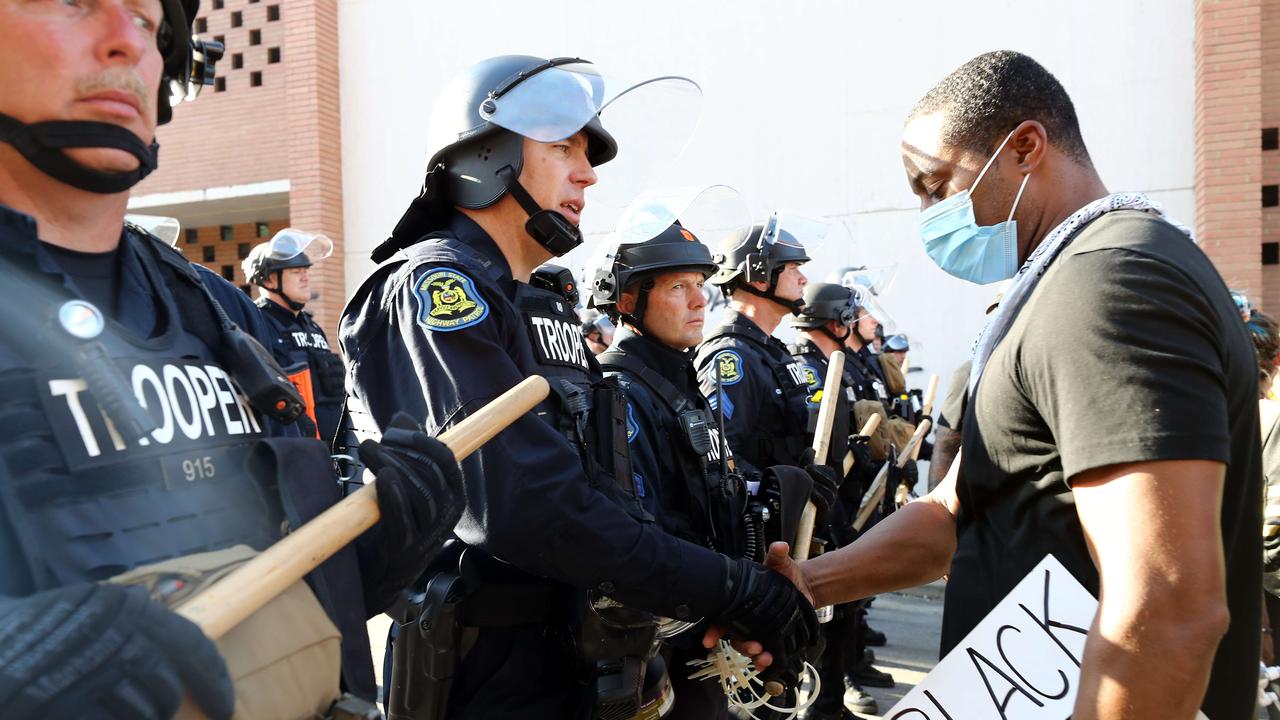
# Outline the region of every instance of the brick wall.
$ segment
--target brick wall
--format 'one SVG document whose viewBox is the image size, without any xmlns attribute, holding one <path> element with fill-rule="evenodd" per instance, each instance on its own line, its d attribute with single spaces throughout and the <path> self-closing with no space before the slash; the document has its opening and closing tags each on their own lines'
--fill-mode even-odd
<svg viewBox="0 0 1280 720">
<path fill-rule="evenodd" d="M 317 265 L 311 276 L 314 298 L 307 307 L 335 341 L 337 320 L 345 299 L 338 60 L 337 0 L 204 0 L 194 28 L 199 36 L 223 40 L 227 51 L 217 66 L 218 85 L 204 88 L 198 100 L 177 106 L 173 121 L 157 132 L 162 147 L 160 168 L 134 190 L 134 196 L 289 179 L 289 222 L 270 222 L 271 233 L 287 225 L 328 235 L 334 242 L 334 258 Z M 243 241 L 258 242 L 255 223 L 234 224 L 234 241 L 218 242 L 218 226 L 198 229 L 198 246 L 185 247 L 188 257 L 219 272 L 228 264 L 234 265 L 240 285 L 238 246 Z M 215 242 L 215 261 L 204 262 L 203 243 Z"/>
<path fill-rule="evenodd" d="M 325 233 L 334 241 L 334 256 L 312 270 L 312 287 L 320 296 L 308 307 L 330 338 L 332 348 L 337 349 L 336 334 L 337 320 L 345 299 L 345 262 L 344 257 L 339 96 L 337 0 L 291 0 L 286 7 L 284 49 L 289 58 L 285 68 L 285 102 L 288 131 L 286 141 L 289 165 L 291 221 L 295 227 Z"/>
<path fill-rule="evenodd" d="M 266 228 L 260 228 L 258 223 L 241 223 L 224 226 L 212 226 L 196 228 L 183 228 L 176 245 L 188 260 L 199 263 L 220 274 L 229 281 L 240 287 L 253 298 L 257 298 L 257 288 L 247 284 L 241 268 L 241 262 L 252 247 L 267 241 L 278 231 L 290 225 L 288 219 L 263 223 Z M 230 237 L 226 237 L 224 228 L 228 228 Z"/>
<path fill-rule="evenodd" d="M 1280 0 L 1265 0 L 1262 5 L 1262 102 L 1261 125 L 1265 132 L 1273 136 L 1280 136 Z M 1262 266 L 1263 282 L 1263 307 L 1273 314 L 1280 314 L 1280 262 Z M 1280 207 L 1263 207 L 1262 212 L 1262 243 L 1275 243 L 1276 254 L 1280 257 Z M 1261 150 L 1262 186 L 1280 185 L 1280 148 Z M 1280 137 L 1268 137 L 1264 136 L 1264 143 L 1274 140 L 1280 143 Z"/>
<path fill-rule="evenodd" d="M 1197 236 L 1230 287 L 1244 289 L 1258 297 L 1263 287 L 1260 259 L 1262 236 L 1259 190 L 1262 173 L 1260 145 L 1262 98 L 1262 8 L 1258 0 L 1197 0 L 1195 40 L 1195 116 Z"/>
<path fill-rule="evenodd" d="M 286 70 L 291 60 L 284 41 L 293 3 L 282 0 L 222 0 L 222 9 L 217 9 L 215 0 L 202 0 L 196 28 L 202 37 L 223 39 L 227 52 L 216 67 L 219 86 L 205 87 L 196 101 L 180 103 L 174 110 L 174 119 L 157 132 L 161 147 L 159 168 L 132 192 L 137 195 L 218 187 L 281 179 L 288 176 L 288 145 L 283 141 L 289 126 L 284 106 Z M 278 8 L 280 20 L 267 20 L 272 7 Z M 278 63 L 269 62 L 272 49 L 280 51 Z M 261 86 L 251 86 L 255 73 L 260 73 Z M 234 57 L 239 56 L 242 68 L 233 69 Z M 240 27 L 232 27 L 234 15 L 239 13 Z M 260 44 L 250 45 L 256 31 Z"/>
</svg>

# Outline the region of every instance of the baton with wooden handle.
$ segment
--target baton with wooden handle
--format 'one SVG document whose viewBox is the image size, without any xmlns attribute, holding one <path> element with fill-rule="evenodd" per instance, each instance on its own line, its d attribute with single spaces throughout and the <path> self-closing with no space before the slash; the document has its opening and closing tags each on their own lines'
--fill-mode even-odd
<svg viewBox="0 0 1280 720">
<path fill-rule="evenodd" d="M 876 432 L 881 422 L 881 414 L 874 414 L 869 417 L 867 421 L 859 432 L 859 437 L 869 437 Z M 847 476 L 855 464 L 856 460 L 854 453 L 850 450 L 846 455 L 843 461 L 843 474 Z"/>
<path fill-rule="evenodd" d="M 820 403 L 813 444 L 814 456 L 813 463 L 817 465 L 825 465 L 830 445 L 830 436 L 835 414 L 842 376 L 845 357 L 843 351 L 835 350 L 829 358 L 822 399 Z M 807 559 L 815 526 L 817 509 L 813 501 L 807 501 L 801 517 L 791 556 L 798 561 Z"/>
<path fill-rule="evenodd" d="M 219 638 L 375 524 L 380 518 L 375 481 L 345 498 L 235 570 L 179 608 L 177 612 L 199 626 L 211 639 Z M 437 438 L 450 449 L 458 462 L 464 459 L 546 398 L 550 387 L 542 376 L 530 376 Z"/>
<path fill-rule="evenodd" d="M 862 500 L 853 525 L 854 529 L 860 531 L 869 519 L 883 496 L 890 467 L 886 462 L 881 468 Z M 918 448 L 931 427 L 931 420 L 926 417 L 917 428 L 897 457 L 896 467 L 901 468 L 918 454 Z M 927 415 L 931 412 L 939 381 L 938 375 L 934 374 L 930 379 L 923 402 L 923 412 Z"/>
</svg>

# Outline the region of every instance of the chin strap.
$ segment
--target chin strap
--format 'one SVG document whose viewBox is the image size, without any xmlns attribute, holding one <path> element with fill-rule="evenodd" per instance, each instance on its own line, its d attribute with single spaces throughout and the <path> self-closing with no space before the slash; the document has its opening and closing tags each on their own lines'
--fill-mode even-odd
<svg viewBox="0 0 1280 720">
<path fill-rule="evenodd" d="M 846 340 L 852 332 L 852 328 L 846 327 L 847 331 L 844 336 L 838 336 L 828 328 L 825 323 L 817 328 L 837 344 L 840 348 L 844 349 Z"/>
<path fill-rule="evenodd" d="M 768 291 L 761 291 L 744 281 L 739 284 L 734 291 L 741 290 L 753 295 L 769 300 L 783 307 L 792 314 L 798 316 L 803 310 L 805 306 L 802 299 L 790 300 L 783 299 L 776 295 L 776 284 L 771 282 Z"/>
<path fill-rule="evenodd" d="M 536 241 L 556 257 L 562 256 L 582 244 L 583 237 L 579 228 L 571 223 L 559 211 L 542 208 L 519 182 L 510 166 L 502 168 L 498 173 L 506 182 L 508 191 L 529 216 L 525 226 L 526 232 Z"/>
<path fill-rule="evenodd" d="M 54 179 L 82 190 L 102 194 L 113 194 L 129 190 L 157 167 L 159 145 L 154 141 L 148 146 L 129 130 L 113 124 L 93 121 L 50 121 L 25 124 L 8 115 L 0 114 L 0 142 L 5 142 L 13 147 L 31 164 Z M 107 148 L 125 151 L 137 158 L 139 165 L 135 170 L 128 172 L 107 172 L 91 169 L 72 159 L 64 151 L 71 148 Z"/>
<path fill-rule="evenodd" d="M 276 270 L 275 273 L 277 281 L 277 288 L 265 288 L 268 293 L 276 295 L 282 299 L 295 313 L 304 309 L 306 304 L 305 302 L 300 303 L 295 301 L 283 291 L 283 270 Z"/>
</svg>

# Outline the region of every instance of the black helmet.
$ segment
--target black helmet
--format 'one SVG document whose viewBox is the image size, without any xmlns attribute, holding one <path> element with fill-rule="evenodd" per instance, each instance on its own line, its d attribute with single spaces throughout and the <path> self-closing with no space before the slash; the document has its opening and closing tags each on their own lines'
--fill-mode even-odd
<svg viewBox="0 0 1280 720">
<path fill-rule="evenodd" d="M 8 143 L 28 161 L 42 172 L 59 181 L 85 191 L 107 194 L 125 192 L 144 178 L 157 167 L 158 143 L 153 139 L 149 145 L 128 129 L 112 123 L 86 120 L 68 121 L 53 120 L 25 123 L 0 112 L 0 142 Z M 156 35 L 157 45 L 164 61 L 157 101 L 157 124 L 164 124 L 171 120 L 171 104 L 184 99 L 194 99 L 201 87 L 213 83 L 215 62 L 224 54 L 221 43 L 200 40 L 191 35 L 192 23 L 199 7 L 199 0 L 161 0 L 163 18 Z M 92 169 L 71 158 L 64 151 L 70 148 L 111 148 L 130 153 L 139 161 L 136 169 L 126 172 L 109 172 Z"/>
<path fill-rule="evenodd" d="M 242 269 L 247 281 L 281 297 L 295 312 L 305 307 L 305 301 L 299 302 L 284 294 L 281 274 L 284 269 L 307 267 L 330 256 L 333 248 L 332 242 L 326 235 L 310 233 L 292 228 L 287 228 L 280 231 L 269 241 L 254 247 L 242 262 Z M 267 289 L 263 285 L 272 274 L 276 274 L 276 289 Z"/>
<path fill-rule="evenodd" d="M 615 319 L 622 314 L 616 308 L 624 290 L 636 283 L 646 281 L 663 272 L 696 271 L 709 278 L 717 269 L 710 251 L 696 236 L 677 221 L 653 236 L 632 243 L 625 237 L 615 243 L 595 269 L 592 278 L 590 306 L 602 310 Z M 642 285 L 636 310 L 625 317 L 628 321 L 638 325 L 643 322 L 648 287 Z"/>
<path fill-rule="evenodd" d="M 504 55 L 481 61 L 454 78 L 436 101 L 429 123 L 427 146 L 429 157 L 423 190 L 396 227 L 391 238 L 374 250 L 373 259 L 378 263 L 446 223 L 452 206 L 476 209 L 488 207 L 510 192 L 530 216 L 526 230 L 556 256 L 565 254 L 582 242 L 581 232 L 557 211 L 541 208 L 517 181 L 523 162 L 523 138 L 549 143 L 585 131 L 588 137 L 588 159 L 594 167 L 615 157 L 618 145 L 597 117 L 604 100 L 604 82 L 590 62 L 576 58 L 547 59 L 522 55 Z"/>
<path fill-rule="evenodd" d="M 729 238 L 722 242 L 714 258 L 719 270 L 707 282 L 720 287 L 727 296 L 739 289 L 781 304 L 793 313 L 799 312 L 803 305 L 803 300 L 784 300 L 776 296 L 777 277 L 788 262 L 806 263 L 811 259 L 799 238 L 783 225 L 783 217 L 775 212 L 765 223 L 755 226 L 745 238 Z M 762 292 L 751 286 L 750 282 L 766 282 L 768 288 Z"/>
<path fill-rule="evenodd" d="M 792 318 L 789 325 L 798 329 L 815 329 L 824 327 L 828 321 L 835 321 L 842 326 L 851 326 L 855 319 L 858 306 L 854 291 L 836 283 L 809 283 L 805 289 L 803 310 Z"/>
</svg>

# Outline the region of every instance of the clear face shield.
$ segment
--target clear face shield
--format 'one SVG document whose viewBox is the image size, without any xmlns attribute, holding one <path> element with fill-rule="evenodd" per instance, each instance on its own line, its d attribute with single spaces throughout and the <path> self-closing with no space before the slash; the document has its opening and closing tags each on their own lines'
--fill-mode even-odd
<svg viewBox="0 0 1280 720">
<path fill-rule="evenodd" d="M 583 270 L 583 277 L 592 281 L 613 267 L 620 251 L 630 246 L 643 244 L 662 234 L 677 222 L 694 238 L 709 249 L 728 237 L 740 242 L 751 232 L 751 218 L 749 206 L 740 192 L 726 185 L 714 185 L 704 188 L 683 188 L 650 192 L 639 197 L 623 211 L 617 227 L 598 245 Z"/>
<path fill-rule="evenodd" d="M 287 261 L 303 253 L 314 264 L 331 256 L 333 251 L 333 243 L 326 235 L 290 228 L 286 228 L 275 234 L 270 242 L 268 253 L 269 258 L 274 261 Z"/>
<path fill-rule="evenodd" d="M 646 189 L 662 186 L 691 140 L 699 122 L 702 106 L 702 91 L 696 82 L 684 77 L 666 76 L 648 79 L 628 85 L 622 91 L 612 95 L 600 112 L 601 125 L 617 140 L 618 152 L 614 159 L 596 168 L 597 183 L 587 190 L 587 200 L 594 210 L 584 214 L 583 231 L 589 233 L 607 233 L 623 223 L 623 214 L 645 199 Z M 679 214 L 682 208 L 668 205 L 667 210 Z"/>
<path fill-rule="evenodd" d="M 125 214 L 125 221 L 135 225 L 145 230 L 170 246 L 176 246 L 181 230 L 180 222 L 175 218 L 169 217 L 134 214 Z"/>
</svg>

